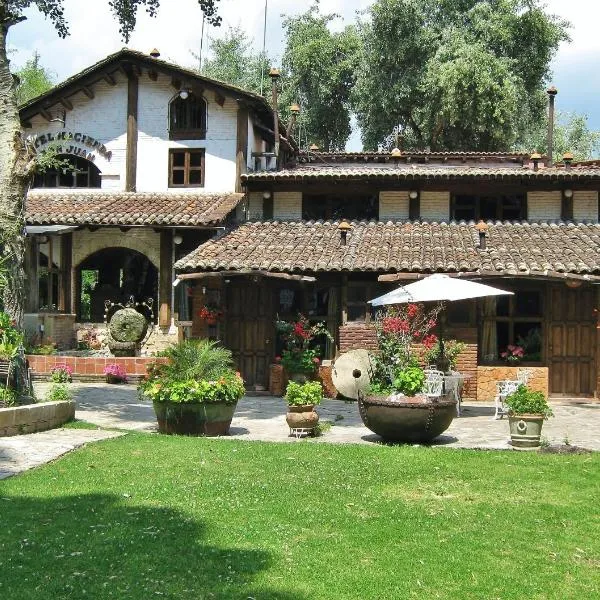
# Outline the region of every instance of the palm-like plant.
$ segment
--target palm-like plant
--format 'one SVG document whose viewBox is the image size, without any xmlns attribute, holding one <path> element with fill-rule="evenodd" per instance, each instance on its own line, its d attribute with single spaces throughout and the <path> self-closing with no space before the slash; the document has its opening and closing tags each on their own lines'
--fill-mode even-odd
<svg viewBox="0 0 600 600">
<path fill-rule="evenodd" d="M 161 376 L 173 380 L 188 380 L 193 379 L 198 380 L 202 379 L 213 380 L 231 371 L 234 365 L 231 351 L 220 346 L 216 341 L 205 340 L 184 340 L 164 351 L 162 355 L 168 358 L 169 362 L 161 367 Z"/>
</svg>

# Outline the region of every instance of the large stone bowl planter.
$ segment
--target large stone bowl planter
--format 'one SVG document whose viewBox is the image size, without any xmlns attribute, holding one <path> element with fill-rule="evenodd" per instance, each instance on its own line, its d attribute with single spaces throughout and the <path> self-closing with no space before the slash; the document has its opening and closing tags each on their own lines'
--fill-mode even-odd
<svg viewBox="0 0 600 600">
<path fill-rule="evenodd" d="M 429 400 L 426 396 L 417 396 L 401 401 L 391 400 L 386 396 L 371 396 L 363 397 L 359 396 L 358 402 L 361 419 L 366 427 L 387 441 L 394 442 L 423 443 L 430 442 L 446 430 L 450 425 L 456 413 L 456 401 L 448 396 L 441 397 L 436 401 Z"/>
<path fill-rule="evenodd" d="M 511 440 L 511 445 L 516 448 L 535 448 L 540 446 L 541 432 L 544 421 L 544 415 L 532 414 L 526 414 L 522 415 L 508 415 Z"/>
<path fill-rule="evenodd" d="M 237 404 L 213 403 L 195 403 L 161 402 L 154 401 L 153 404 L 157 419 L 159 432 L 167 434 L 175 434 L 195 436 L 211 436 L 228 435 L 231 423 Z"/>
</svg>

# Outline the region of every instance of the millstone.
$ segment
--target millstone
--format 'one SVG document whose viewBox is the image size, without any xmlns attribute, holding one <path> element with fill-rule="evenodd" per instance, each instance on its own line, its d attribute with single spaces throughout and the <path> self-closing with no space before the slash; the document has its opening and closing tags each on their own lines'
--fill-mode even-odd
<svg viewBox="0 0 600 600">
<path fill-rule="evenodd" d="M 109 328 L 110 334 L 113 339 L 118 342 L 136 344 L 140 343 L 146 334 L 148 327 L 148 323 L 145 317 L 133 308 L 124 308 L 115 312 L 110 321 Z"/>
</svg>

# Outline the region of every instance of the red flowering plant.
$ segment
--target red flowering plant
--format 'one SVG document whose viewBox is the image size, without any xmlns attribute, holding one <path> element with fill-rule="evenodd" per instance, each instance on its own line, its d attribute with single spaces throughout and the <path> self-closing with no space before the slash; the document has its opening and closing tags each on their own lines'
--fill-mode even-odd
<svg viewBox="0 0 600 600">
<path fill-rule="evenodd" d="M 276 330 L 286 346 L 278 360 L 289 374 L 313 374 L 320 364 L 321 347 L 315 343 L 316 339 L 324 336 L 332 342 L 333 338 L 327 329 L 324 323 L 317 323 L 311 324 L 306 316 L 299 314 L 297 320 L 291 322 L 280 320 L 276 320 Z"/>
<path fill-rule="evenodd" d="M 413 380 L 424 381 L 415 351 L 419 344 L 429 351 L 438 342 L 438 338 L 432 332 L 437 324 L 437 317 L 442 307 L 439 305 L 432 309 L 427 310 L 420 304 L 408 304 L 387 306 L 377 312 L 374 323 L 377 335 L 378 351 L 374 358 L 374 371 L 371 378 L 371 391 L 375 393 L 390 393 L 395 391 L 403 393 L 407 391 L 403 382 L 407 379 Z M 417 392 L 412 384 L 411 393 Z"/>
<path fill-rule="evenodd" d="M 503 358 L 507 363 L 511 364 L 515 364 L 522 360 L 524 356 L 525 352 L 523 346 L 509 344 L 504 352 L 500 353 L 501 358 Z"/>
<path fill-rule="evenodd" d="M 216 307 L 211 305 L 203 305 L 198 312 L 199 318 L 206 321 L 209 324 L 214 324 L 223 318 L 224 314 L 223 311 Z"/>
</svg>

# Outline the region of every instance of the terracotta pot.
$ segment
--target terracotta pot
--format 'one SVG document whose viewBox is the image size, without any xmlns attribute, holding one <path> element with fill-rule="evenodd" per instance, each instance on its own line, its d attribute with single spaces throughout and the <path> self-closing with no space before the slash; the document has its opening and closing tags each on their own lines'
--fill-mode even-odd
<svg viewBox="0 0 600 600">
<path fill-rule="evenodd" d="M 511 445 L 516 448 L 532 448 L 540 446 L 541 432 L 545 416 L 537 414 L 526 414 L 522 415 L 508 415 L 511 440 Z"/>
<path fill-rule="evenodd" d="M 198 436 L 202 435 L 211 436 L 228 435 L 231 423 L 237 404 L 213 403 L 195 403 L 155 402 L 153 404 L 157 419 L 159 432 L 164 433 Z"/>
<path fill-rule="evenodd" d="M 429 442 L 446 430 L 450 425 L 456 413 L 456 400 L 448 395 L 442 397 L 438 400 L 430 400 L 425 396 L 420 395 L 401 401 L 392 401 L 386 396 L 375 396 L 359 397 L 358 403 L 361 419 L 366 427 L 388 441 L 418 443 Z"/>
<path fill-rule="evenodd" d="M 286 416 L 286 421 L 290 429 L 309 429 L 311 430 L 315 428 L 319 420 L 319 416 L 314 409 L 314 405 L 300 405 L 298 406 L 288 406 L 288 412 Z"/>
</svg>

